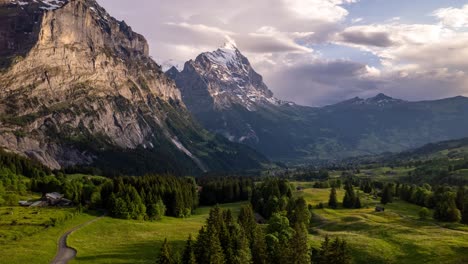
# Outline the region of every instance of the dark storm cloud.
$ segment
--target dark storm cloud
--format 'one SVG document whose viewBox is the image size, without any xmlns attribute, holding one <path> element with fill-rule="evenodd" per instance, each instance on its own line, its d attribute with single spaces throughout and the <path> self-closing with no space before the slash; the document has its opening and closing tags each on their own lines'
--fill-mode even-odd
<svg viewBox="0 0 468 264">
<path fill-rule="evenodd" d="M 352 31 L 345 31 L 339 35 L 341 41 L 361 45 L 381 47 L 389 47 L 395 44 L 390 38 L 389 34 L 385 32 L 372 32 Z"/>
</svg>

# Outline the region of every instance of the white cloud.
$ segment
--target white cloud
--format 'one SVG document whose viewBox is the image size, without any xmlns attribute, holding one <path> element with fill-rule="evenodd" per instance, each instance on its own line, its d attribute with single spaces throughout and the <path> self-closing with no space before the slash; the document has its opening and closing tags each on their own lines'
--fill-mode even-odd
<svg viewBox="0 0 468 264">
<path fill-rule="evenodd" d="M 457 28 L 468 27 L 468 5 L 465 5 L 461 8 L 456 8 L 452 7 L 446 8 L 442 8 L 435 11 L 434 11 L 432 15 L 436 17 L 440 20 L 443 25 L 450 27 Z"/>
<path fill-rule="evenodd" d="M 345 3 L 352 3 L 357 2 L 352 0 L 291 0 L 283 0 L 286 7 L 300 17 L 304 19 L 319 20 L 330 22 L 337 22 L 342 20 L 348 15 L 348 11 L 344 8 L 339 6 Z"/>
<path fill-rule="evenodd" d="M 364 12 L 361 17 L 348 20 L 348 6 L 359 1 L 353 0 L 201 0 L 194 1 L 180 0 L 139 0 L 139 4 L 126 0 L 98 0 L 114 15 L 126 20 L 136 31 L 144 34 L 150 42 L 151 53 L 159 63 L 171 60 L 179 65 L 205 51 L 211 51 L 223 44 L 226 35 L 232 37 L 260 74 L 264 75 L 266 81 L 277 94 L 279 98 L 293 100 L 304 104 L 321 105 L 356 96 L 371 96 L 378 92 L 383 92 L 408 99 L 427 99 L 467 93 L 468 77 L 464 74 L 468 72 L 468 33 L 461 30 L 468 26 L 468 4 L 461 8 L 450 7 L 436 10 L 431 14 L 439 20 L 435 24 L 404 23 L 408 18 L 397 17 L 372 24 L 365 24 L 371 20 Z M 320 47 L 313 48 L 315 44 L 326 44 L 330 43 L 372 53 L 383 64 L 379 66 L 343 60 L 330 60 L 320 54 Z M 344 28 L 346 23 L 350 23 L 350 27 Z"/>
</svg>

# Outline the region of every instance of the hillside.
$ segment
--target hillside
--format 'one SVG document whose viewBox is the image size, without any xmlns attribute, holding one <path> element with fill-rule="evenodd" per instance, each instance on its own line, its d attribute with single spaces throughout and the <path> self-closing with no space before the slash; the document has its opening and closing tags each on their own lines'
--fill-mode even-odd
<svg viewBox="0 0 468 264">
<path fill-rule="evenodd" d="M 149 172 L 174 172 L 180 174 L 198 174 L 204 171 L 256 169 L 269 162 L 263 156 L 245 146 L 234 144 L 223 138 L 211 134 L 194 122 L 181 99 L 181 94 L 173 82 L 164 75 L 159 66 L 149 56 L 148 43 L 144 37 L 134 32 L 125 22 L 116 20 L 93 0 L 21 1 L 0 1 L 1 20 L 0 27 L 1 66 L 0 77 L 0 146 L 36 159 L 54 169 L 76 166 L 90 166 L 125 174 L 143 174 Z"/>
</svg>

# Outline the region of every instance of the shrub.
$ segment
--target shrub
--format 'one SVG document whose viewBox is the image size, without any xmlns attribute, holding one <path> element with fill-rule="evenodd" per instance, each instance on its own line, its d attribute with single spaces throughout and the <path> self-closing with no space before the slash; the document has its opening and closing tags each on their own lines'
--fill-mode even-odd
<svg viewBox="0 0 468 264">
<path fill-rule="evenodd" d="M 425 207 L 424 207 L 422 208 L 421 208 L 418 214 L 419 214 L 419 218 L 422 220 L 426 220 L 429 217 L 430 213 L 429 209 Z"/>
</svg>

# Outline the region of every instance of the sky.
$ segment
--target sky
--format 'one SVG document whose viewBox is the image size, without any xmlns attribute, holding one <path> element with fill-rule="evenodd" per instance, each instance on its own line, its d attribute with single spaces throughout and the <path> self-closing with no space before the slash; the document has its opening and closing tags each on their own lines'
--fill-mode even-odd
<svg viewBox="0 0 468 264">
<path fill-rule="evenodd" d="M 247 57 L 277 98 L 311 106 L 321 106 L 335 103 L 354 97 L 368 98 L 382 92 L 393 97 L 412 101 L 437 99 L 461 95 L 468 96 L 468 0 L 268 0 L 97 0 L 109 13 L 120 20 L 125 20 L 135 31 L 144 35 L 150 44 L 150 53 L 159 64 L 183 67 L 185 61 L 193 59 L 202 52 L 216 50 L 228 39 L 233 39 L 242 53 Z"/>
</svg>

